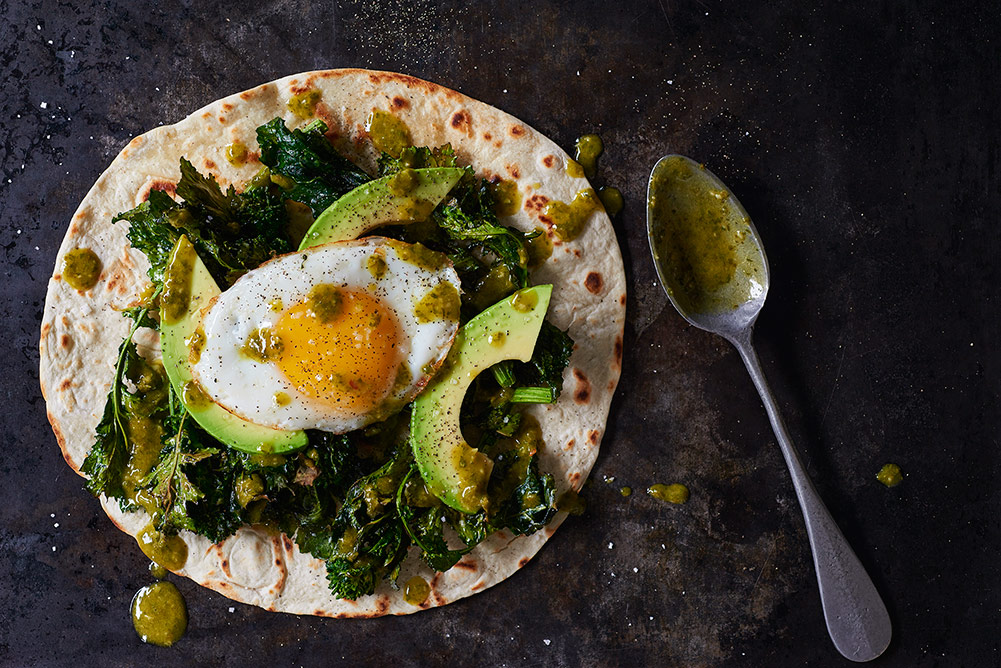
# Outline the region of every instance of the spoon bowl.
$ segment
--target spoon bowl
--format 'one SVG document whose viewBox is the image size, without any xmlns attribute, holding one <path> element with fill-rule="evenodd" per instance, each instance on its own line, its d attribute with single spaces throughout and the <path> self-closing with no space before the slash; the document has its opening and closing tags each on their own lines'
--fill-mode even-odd
<svg viewBox="0 0 1001 668">
<path fill-rule="evenodd" d="M 762 400 L 790 474 L 805 521 L 828 632 L 837 650 L 851 661 L 862 662 L 878 658 L 888 646 L 893 632 L 886 608 L 868 574 L 839 529 L 813 485 L 787 431 L 752 345 L 752 329 L 765 301 L 770 283 L 768 263 L 761 239 L 745 209 L 721 180 L 700 164 L 680 155 L 663 156 L 652 170 L 648 188 L 647 232 L 655 267 L 661 283 L 674 307 L 692 325 L 724 337 L 736 347 Z"/>
</svg>

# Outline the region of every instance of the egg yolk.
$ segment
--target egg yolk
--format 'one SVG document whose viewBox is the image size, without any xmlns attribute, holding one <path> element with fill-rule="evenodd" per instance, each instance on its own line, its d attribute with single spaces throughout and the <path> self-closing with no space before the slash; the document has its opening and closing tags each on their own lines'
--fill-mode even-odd
<svg viewBox="0 0 1001 668">
<path fill-rule="evenodd" d="M 323 300 L 318 302 L 315 294 L 286 310 L 273 328 L 285 345 L 275 363 L 297 390 L 339 413 L 356 414 L 366 412 L 378 406 L 390 390 L 401 361 L 398 348 L 399 328 L 394 313 L 380 300 L 366 292 L 342 290 L 331 286 L 321 286 L 329 289 L 319 293 Z M 331 300 L 329 290 L 338 290 L 338 299 Z"/>
</svg>

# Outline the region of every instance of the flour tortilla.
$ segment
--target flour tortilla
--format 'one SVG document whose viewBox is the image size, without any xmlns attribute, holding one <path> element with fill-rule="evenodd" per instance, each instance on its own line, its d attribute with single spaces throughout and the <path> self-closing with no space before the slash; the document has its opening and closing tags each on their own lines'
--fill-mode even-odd
<svg viewBox="0 0 1001 668">
<path fill-rule="evenodd" d="M 286 104 L 293 95 L 315 88 L 321 94 L 315 115 L 327 123 L 334 146 L 372 174 L 378 157 L 365 130 L 366 119 L 375 108 L 390 112 L 408 124 L 415 145 L 452 144 L 461 164 L 472 165 L 480 177 L 514 180 L 523 200 L 519 211 L 502 222 L 523 230 L 552 228 L 542 209 L 549 200 L 570 201 L 588 182 L 566 174 L 567 155 L 552 141 L 508 114 L 449 89 L 405 75 L 354 69 L 299 73 L 217 101 L 173 125 L 157 128 L 132 140 L 95 183 L 72 218 L 48 286 L 40 339 L 40 380 L 50 422 L 67 463 L 77 472 L 90 449 L 112 380 L 116 352 L 130 324 L 118 311 L 136 303 L 146 282 L 147 259 L 127 245 L 127 223 L 111 224 L 113 216 L 142 202 L 153 188 L 174 192 L 182 155 L 225 185 L 241 186 L 259 170 L 255 128 L 277 116 L 294 128 L 308 123 L 291 112 Z M 577 342 L 558 403 L 530 408 L 542 426 L 546 447 L 540 452 L 540 468 L 555 475 L 557 494 L 582 486 L 596 458 L 612 396 L 620 374 L 626 295 L 622 260 L 610 219 L 598 210 L 574 242 L 555 241 L 553 256 L 532 274 L 533 283 L 555 285 L 548 318 Z M 323 563 L 298 549 L 291 538 L 248 525 L 217 545 L 188 532 L 180 533 L 190 549 L 187 563 L 177 572 L 232 599 L 275 611 L 341 617 L 365 617 L 407 613 L 443 605 L 493 586 L 524 566 L 566 517 L 561 512 L 548 526 L 532 536 L 514 537 L 504 530 L 487 539 L 446 573 L 434 574 L 413 551 L 403 566 L 400 583 L 417 573 L 431 583 L 431 596 L 419 608 L 404 602 L 402 593 L 383 581 L 374 594 L 352 601 L 335 599 L 328 589 Z M 94 250 L 104 264 L 97 286 L 83 293 L 73 289 L 59 276 L 64 254 L 78 246 Z M 103 508 L 117 526 L 134 537 L 148 523 L 146 513 L 122 513 L 116 501 L 101 497 Z M 225 147 L 238 139 L 249 147 L 251 160 L 235 168 L 224 158 Z M 152 358 L 160 356 L 157 333 L 139 329 L 136 340 L 142 355 Z"/>
</svg>

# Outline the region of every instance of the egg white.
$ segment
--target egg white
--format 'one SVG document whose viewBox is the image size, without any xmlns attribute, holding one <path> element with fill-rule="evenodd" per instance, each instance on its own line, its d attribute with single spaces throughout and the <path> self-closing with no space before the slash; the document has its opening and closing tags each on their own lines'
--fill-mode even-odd
<svg viewBox="0 0 1001 668">
<path fill-rule="evenodd" d="M 415 398 L 445 358 L 458 329 L 458 322 L 442 320 L 420 323 L 413 310 L 416 303 L 443 280 L 459 288 L 459 277 L 449 262 L 436 271 L 426 270 L 400 258 L 395 249 L 380 236 L 327 244 L 276 258 L 245 274 L 215 300 L 203 315 L 205 342 L 198 361 L 192 366 L 193 376 L 210 399 L 232 413 L 254 423 L 285 430 L 316 429 L 342 434 L 386 417 L 386 412 Z M 294 387 L 274 362 L 258 362 L 242 353 L 240 349 L 253 330 L 276 326 L 283 313 L 272 306 L 280 299 L 284 309 L 305 300 L 312 286 L 324 283 L 375 296 L 394 313 L 398 324 L 397 354 L 409 371 L 410 383 L 390 391 L 376 410 L 336 412 Z M 368 259 L 380 248 L 386 264 L 385 274 L 377 280 L 368 269 Z M 276 393 L 285 393 L 291 401 L 282 406 L 274 400 Z M 395 375 L 395 369 L 387 369 L 387 375 Z"/>
</svg>

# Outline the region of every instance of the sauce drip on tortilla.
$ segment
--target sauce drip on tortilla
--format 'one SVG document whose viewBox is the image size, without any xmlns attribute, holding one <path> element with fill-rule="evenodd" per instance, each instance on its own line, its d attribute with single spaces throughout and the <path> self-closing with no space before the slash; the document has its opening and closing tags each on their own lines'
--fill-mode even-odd
<svg viewBox="0 0 1001 668">
<path fill-rule="evenodd" d="M 587 188 L 578 192 L 569 204 L 558 200 L 550 201 L 543 210 L 543 216 L 551 221 L 555 236 L 562 241 L 571 241 L 577 238 L 583 230 L 587 221 L 593 212 L 599 208 L 600 203 L 595 192 L 592 188 Z"/>
<path fill-rule="evenodd" d="M 136 537 L 139 547 L 147 557 L 156 563 L 170 570 L 176 571 L 183 567 L 187 560 L 188 550 L 186 543 L 180 537 L 167 535 L 157 530 L 151 523 L 145 527 Z"/>
<path fill-rule="evenodd" d="M 650 486 L 647 490 L 648 495 L 659 500 L 675 504 L 683 504 L 687 502 L 690 494 L 688 489 L 685 485 L 677 483 L 667 485 L 658 483 Z"/>
<path fill-rule="evenodd" d="M 172 645 L 184 635 L 187 627 L 188 619 L 185 601 L 176 586 L 169 582 L 161 581 L 141 588 L 132 599 L 131 614 L 134 627 L 142 642 L 159 646 L 168 647 Z"/>
<path fill-rule="evenodd" d="M 62 266 L 62 276 L 64 281 L 73 288 L 79 291 L 85 291 L 91 289 L 97 282 L 101 269 L 101 261 L 94 251 L 87 248 L 77 248 L 70 251 L 64 256 Z"/>
<path fill-rule="evenodd" d="M 321 96 L 320 90 L 310 89 L 293 95 L 288 101 L 287 104 L 288 109 L 299 118 L 304 119 L 308 119 L 315 115 L 315 107 L 319 103 Z"/>
<path fill-rule="evenodd" d="M 557 509 L 566 512 L 571 515 L 582 515 L 586 509 L 586 504 L 577 491 L 569 489 L 561 495 L 557 501 Z"/>
<path fill-rule="evenodd" d="M 589 179 L 593 179 L 596 173 L 596 164 L 599 157 L 603 151 L 603 143 L 599 136 L 595 134 L 586 134 L 577 139 L 575 145 L 575 161 L 580 170 L 580 173 L 571 173 L 571 162 L 567 166 L 567 173 L 571 176 L 577 177 L 585 176 Z"/>
<path fill-rule="evenodd" d="M 376 149 L 386 153 L 395 158 L 399 158 L 403 150 L 412 145 L 411 135 L 408 127 L 403 121 L 387 112 L 377 109 L 372 111 L 367 121 L 366 129 Z"/>
<path fill-rule="evenodd" d="M 420 576 L 415 575 L 409 579 L 406 583 L 404 591 L 404 600 L 411 605 L 418 606 L 425 602 L 430 594 L 430 587 L 427 581 Z"/>
<path fill-rule="evenodd" d="M 666 288 L 681 308 L 690 313 L 725 312 L 734 309 L 762 290 L 764 270 L 748 221 L 739 205 L 735 206 L 728 191 L 707 189 L 687 159 L 679 157 L 663 159 L 652 173 L 648 200 L 650 235 L 655 257 L 665 275 Z"/>
<path fill-rule="evenodd" d="M 242 142 L 237 140 L 226 146 L 224 153 L 227 161 L 232 165 L 236 167 L 242 166 L 246 163 L 248 154 L 247 146 Z"/>
</svg>

